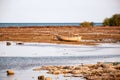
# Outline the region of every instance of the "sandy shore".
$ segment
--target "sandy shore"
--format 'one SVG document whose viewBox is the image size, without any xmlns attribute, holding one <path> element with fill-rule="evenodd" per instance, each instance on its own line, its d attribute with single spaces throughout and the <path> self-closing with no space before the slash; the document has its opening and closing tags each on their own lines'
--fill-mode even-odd
<svg viewBox="0 0 120 80">
<path fill-rule="evenodd" d="M 51 27 L 47 26 L 45 28 L 45 26 L 43 27 L 14 27 L 0 28 L 0 41 L 17 41 L 32 42 L 36 42 L 49 43 L 66 44 L 90 44 L 88 45 L 93 44 L 91 45 L 98 43 L 115 43 L 120 41 L 120 27 L 96 27 L 88 28 L 84 27 L 68 26 L 58 26 L 54 27 L 50 26 Z M 82 36 L 82 40 L 79 42 L 69 42 L 56 40 L 58 39 L 54 36 L 57 34 L 58 35 L 67 36 L 71 36 L 78 35 Z"/>
</svg>

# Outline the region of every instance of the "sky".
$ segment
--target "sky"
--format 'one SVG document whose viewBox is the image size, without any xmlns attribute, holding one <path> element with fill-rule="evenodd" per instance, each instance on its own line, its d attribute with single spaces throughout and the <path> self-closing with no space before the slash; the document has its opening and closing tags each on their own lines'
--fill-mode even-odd
<svg viewBox="0 0 120 80">
<path fill-rule="evenodd" d="M 74 23 L 79 22 L 89 21 L 94 22 L 103 22 L 103 20 L 107 17 L 111 17 L 113 14 L 120 13 L 120 0 L 0 0 L 0 23 L 20 23 L 53 23 L 58 22 L 56 23 L 76 22 Z"/>
</svg>

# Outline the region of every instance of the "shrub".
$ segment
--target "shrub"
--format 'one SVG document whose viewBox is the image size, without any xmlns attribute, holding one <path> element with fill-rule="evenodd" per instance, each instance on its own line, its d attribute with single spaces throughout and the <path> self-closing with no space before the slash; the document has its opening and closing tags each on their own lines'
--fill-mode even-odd
<svg viewBox="0 0 120 80">
<path fill-rule="evenodd" d="M 80 23 L 80 26 L 83 27 L 92 27 L 93 26 L 93 22 L 88 22 L 87 21 Z"/>
<path fill-rule="evenodd" d="M 103 23 L 104 26 L 110 26 L 110 18 L 105 18 L 104 22 Z"/>
<path fill-rule="evenodd" d="M 116 14 L 112 16 L 111 21 L 111 26 L 120 26 L 120 14 Z"/>
<path fill-rule="evenodd" d="M 120 14 L 116 14 L 114 15 L 110 18 L 106 18 L 103 22 L 103 25 L 106 26 L 120 26 Z"/>
</svg>

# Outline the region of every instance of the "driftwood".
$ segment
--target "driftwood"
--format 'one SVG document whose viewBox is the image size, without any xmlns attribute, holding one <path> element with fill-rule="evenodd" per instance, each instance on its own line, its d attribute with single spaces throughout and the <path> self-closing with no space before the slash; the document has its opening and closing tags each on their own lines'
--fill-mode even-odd
<svg viewBox="0 0 120 80">
<path fill-rule="evenodd" d="M 56 38 L 61 41 L 77 41 L 77 42 L 81 41 L 82 36 L 75 36 L 73 37 L 61 36 L 56 35 Z"/>
</svg>

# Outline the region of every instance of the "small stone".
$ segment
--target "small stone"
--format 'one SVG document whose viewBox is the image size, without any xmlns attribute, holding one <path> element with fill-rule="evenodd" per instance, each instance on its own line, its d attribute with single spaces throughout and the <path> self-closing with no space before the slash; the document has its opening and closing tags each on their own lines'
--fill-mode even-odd
<svg viewBox="0 0 120 80">
<path fill-rule="evenodd" d="M 51 73 L 53 74 L 61 74 L 61 71 L 60 70 L 56 70 Z"/>
<path fill-rule="evenodd" d="M 42 76 L 38 76 L 38 80 L 44 80 L 45 78 L 43 75 Z"/>
<path fill-rule="evenodd" d="M 81 74 L 73 74 L 72 77 L 85 77 Z"/>
<path fill-rule="evenodd" d="M 15 44 L 17 45 L 23 45 L 23 43 L 22 42 L 18 42 L 18 43 Z"/>
<path fill-rule="evenodd" d="M 45 80 L 52 80 L 52 78 L 50 77 L 46 77 Z"/>
<path fill-rule="evenodd" d="M 120 71 L 120 65 L 119 63 L 116 67 L 116 69 L 119 69 Z"/>
<path fill-rule="evenodd" d="M 80 74 L 82 72 L 79 70 L 74 70 L 70 73 L 75 74 Z"/>
<path fill-rule="evenodd" d="M 12 70 L 7 70 L 7 75 L 14 75 L 14 71 Z"/>
<path fill-rule="evenodd" d="M 113 65 L 109 64 L 102 64 L 101 66 L 104 68 L 109 68 Z"/>
<path fill-rule="evenodd" d="M 10 42 L 6 42 L 6 45 L 9 46 L 12 44 Z"/>
<path fill-rule="evenodd" d="M 70 73 L 70 70 L 66 69 L 65 68 L 62 72 L 65 74 Z"/>
</svg>

